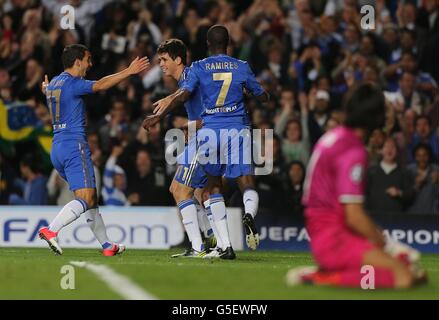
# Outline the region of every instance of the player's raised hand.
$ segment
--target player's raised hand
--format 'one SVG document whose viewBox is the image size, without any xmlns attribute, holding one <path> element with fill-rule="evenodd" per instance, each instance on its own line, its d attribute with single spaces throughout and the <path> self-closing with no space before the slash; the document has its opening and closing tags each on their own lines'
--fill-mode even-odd
<svg viewBox="0 0 439 320">
<path fill-rule="evenodd" d="M 144 58 L 135 57 L 137 58 L 133 60 L 128 68 L 130 74 L 132 75 L 137 74 L 143 71 L 150 65 L 149 60 L 147 57 L 142 57 Z"/>
<path fill-rule="evenodd" d="M 41 85 L 41 92 L 42 90 L 43 94 L 46 94 L 46 90 L 48 85 L 49 85 L 49 82 L 47 74 L 46 73 L 44 80 Z"/>
<path fill-rule="evenodd" d="M 145 118 L 142 124 L 142 126 L 145 130 L 149 130 L 149 128 L 153 126 L 159 122 L 160 120 L 161 119 L 159 114 L 152 114 L 154 115 L 150 115 Z"/>
</svg>

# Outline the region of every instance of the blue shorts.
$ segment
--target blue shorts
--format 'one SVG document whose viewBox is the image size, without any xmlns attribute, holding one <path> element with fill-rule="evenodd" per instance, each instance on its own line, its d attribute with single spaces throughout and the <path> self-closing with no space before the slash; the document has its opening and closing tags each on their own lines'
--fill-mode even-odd
<svg viewBox="0 0 439 320">
<path fill-rule="evenodd" d="M 189 148 L 190 147 L 186 146 L 184 151 L 178 158 L 178 166 L 175 174 L 174 179 L 181 184 L 183 184 L 195 189 L 198 188 L 203 188 L 207 183 L 207 177 L 205 173 L 202 168 L 197 161 L 196 156 L 196 150 L 194 156 L 190 156 Z"/>
<path fill-rule="evenodd" d="M 62 178 L 68 182 L 70 190 L 73 191 L 85 188 L 96 188 L 95 178 L 93 164 L 91 158 L 91 152 L 87 142 L 83 140 L 71 139 L 73 140 L 64 140 L 54 141 L 53 143 L 50 157 L 53 165 Z"/>
<path fill-rule="evenodd" d="M 250 128 L 244 125 L 234 125 L 233 127 L 227 128 L 214 128 L 204 127 L 199 130 L 197 134 L 198 144 L 198 160 L 205 172 L 212 176 L 218 177 L 222 176 L 233 179 L 241 176 L 254 175 L 254 167 L 252 159 L 252 140 Z"/>
</svg>

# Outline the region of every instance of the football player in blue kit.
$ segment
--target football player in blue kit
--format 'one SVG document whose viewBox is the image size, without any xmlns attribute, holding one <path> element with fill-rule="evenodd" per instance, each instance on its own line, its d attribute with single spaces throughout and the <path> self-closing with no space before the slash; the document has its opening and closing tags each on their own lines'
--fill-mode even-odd
<svg viewBox="0 0 439 320">
<path fill-rule="evenodd" d="M 57 254 L 62 254 L 62 250 L 58 242 L 57 236 L 60 230 L 74 221 L 84 214 L 87 222 L 95 236 L 102 246 L 104 256 L 113 256 L 124 251 L 125 247 L 112 242 L 108 238 L 105 225 L 98 209 L 97 194 L 93 167 L 90 150 L 88 146 L 86 134 L 86 117 L 85 108 L 82 96 L 96 92 L 106 90 L 132 75 L 139 73 L 148 67 L 149 63 L 147 57 L 134 59 L 129 67 L 118 73 L 104 77 L 97 81 L 91 81 L 83 79 L 92 65 L 91 54 L 87 47 L 79 44 L 73 44 L 65 48 L 62 54 L 62 61 L 65 71 L 48 82 L 47 74 L 41 87 L 46 95 L 48 105 L 52 120 L 54 132 L 51 154 L 51 160 L 53 165 L 62 178 L 68 182 L 70 190 L 74 191 L 75 199 L 65 205 L 53 220 L 48 227 L 44 227 L 39 230 L 39 237 L 46 241 L 51 249 Z"/>
<path fill-rule="evenodd" d="M 203 201 L 203 189 L 207 182 L 207 177 L 202 169 L 197 162 L 195 156 L 195 135 L 189 139 L 184 151 L 178 157 L 177 162 L 178 166 L 173 180 L 170 187 L 170 190 L 180 211 L 183 225 L 191 243 L 191 249 L 181 254 L 172 255 L 175 257 L 196 257 L 201 258 L 205 256 L 208 248 L 204 246 L 208 245 L 209 247 L 217 245 L 222 248 L 221 240 L 219 237 L 212 219 L 210 212 L 205 213 L 202 207 L 196 203 L 197 199 L 200 203 Z M 178 87 L 182 87 L 187 79 L 189 69 L 186 65 L 187 55 L 187 49 L 184 43 L 178 39 L 170 39 L 165 41 L 158 47 L 157 52 L 160 66 L 164 74 L 173 78 L 178 81 Z M 201 115 L 204 110 L 199 90 L 194 90 L 189 100 L 184 104 L 187 114 L 189 122 L 185 125 L 185 130 L 191 125 L 200 125 Z M 200 229 L 203 231 L 207 241 L 203 243 Z M 189 151 L 190 146 L 194 147 L 193 152 Z M 194 198 L 195 191 L 198 199 Z M 210 234 L 213 230 L 215 237 Z M 218 238 L 218 242 L 214 241 Z"/>
<path fill-rule="evenodd" d="M 144 128 L 148 128 L 162 119 L 172 109 L 190 99 L 192 93 L 196 90 L 200 90 L 203 103 L 202 127 L 197 134 L 197 141 L 199 145 L 197 154 L 198 160 L 208 177 L 207 190 L 210 196 L 206 207 L 211 210 L 214 221 L 227 252 L 232 256 L 233 250 L 229 239 L 224 199 L 221 193 L 222 187 L 222 177 L 236 179 L 240 188 L 243 192 L 243 201 L 245 210 L 243 221 L 246 233 L 247 244 L 252 250 L 256 249 L 259 243 L 259 236 L 254 222 L 254 218 L 257 212 L 259 199 L 254 184 L 254 166 L 250 160 L 251 154 L 250 121 L 243 102 L 244 90 L 251 93 L 262 102 L 267 101 L 269 97 L 257 81 L 247 62 L 226 55 L 229 38 L 228 30 L 222 25 L 215 25 L 208 30 L 207 37 L 207 43 L 211 55 L 207 58 L 193 63 L 188 73 L 186 82 L 173 94 L 155 103 L 154 115 L 148 116 L 143 123 Z"/>
</svg>

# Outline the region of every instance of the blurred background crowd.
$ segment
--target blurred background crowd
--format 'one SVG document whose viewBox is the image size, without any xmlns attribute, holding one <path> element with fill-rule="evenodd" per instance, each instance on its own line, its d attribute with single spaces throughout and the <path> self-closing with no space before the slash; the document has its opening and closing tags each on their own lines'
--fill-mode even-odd
<svg viewBox="0 0 439 320">
<path fill-rule="evenodd" d="M 45 73 L 51 78 L 62 72 L 61 53 L 66 44 L 85 43 L 93 54 L 93 65 L 86 78 L 95 79 L 124 69 L 135 56 L 149 56 L 151 66 L 139 76 L 134 76 L 106 92 L 85 97 L 88 120 L 88 137 L 101 196 L 100 203 L 118 205 L 175 205 L 167 190 L 176 168 L 166 164 L 164 135 L 169 128 L 182 126 L 186 120 L 183 107 L 146 133 L 140 125 L 144 115 L 152 112 L 152 102 L 176 90 L 176 82 L 162 75 L 155 54 L 157 46 L 164 40 L 171 38 L 183 39 L 189 50 L 189 62 L 207 57 L 206 34 L 209 27 L 218 23 L 227 26 L 231 36 L 229 54 L 249 62 L 258 79 L 271 95 L 270 103 L 260 104 L 249 97 L 246 103 L 254 128 L 274 129 L 274 138 L 267 142 L 272 144 L 274 153 L 274 169 L 271 175 L 257 177 L 257 190 L 260 196 L 260 208 L 280 218 L 300 215 L 304 208 L 300 205 L 305 169 L 314 145 L 323 133 L 343 122 L 342 101 L 349 88 L 364 81 L 375 83 L 383 89 L 386 97 L 387 119 L 385 127 L 372 133 L 367 142 L 370 164 L 367 174 L 367 207 L 374 214 L 439 214 L 439 140 L 438 135 L 439 113 L 439 65 L 437 58 L 439 51 L 439 0 L 254 0 L 168 0 L 0 0 L 0 204 L 65 204 L 73 197 L 66 185 L 53 169 L 49 159 L 51 132 L 51 121 L 44 97 L 39 88 Z M 69 4 L 75 8 L 75 29 L 64 30 L 60 28 L 61 6 Z M 361 6 L 368 4 L 375 7 L 375 30 L 361 29 Z M 228 186 L 228 204 L 240 206 L 242 201 L 236 187 L 231 182 Z"/>
</svg>

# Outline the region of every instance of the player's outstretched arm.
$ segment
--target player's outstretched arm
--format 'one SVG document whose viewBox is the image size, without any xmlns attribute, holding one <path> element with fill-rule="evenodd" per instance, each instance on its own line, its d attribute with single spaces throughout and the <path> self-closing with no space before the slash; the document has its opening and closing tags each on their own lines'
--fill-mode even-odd
<svg viewBox="0 0 439 320">
<path fill-rule="evenodd" d="M 378 227 L 374 224 L 365 211 L 362 203 L 345 203 L 344 206 L 346 221 L 347 226 L 355 232 L 367 238 L 377 246 L 382 248 L 385 244 L 385 240 L 384 236 Z"/>
<path fill-rule="evenodd" d="M 140 58 L 138 57 L 132 61 L 129 67 L 125 69 L 120 72 L 107 76 L 97 81 L 93 85 L 93 92 L 95 92 L 109 89 L 110 88 L 132 75 L 137 74 L 141 72 L 146 69 L 149 65 L 149 61 L 147 57 Z"/>
<path fill-rule="evenodd" d="M 163 117 L 172 110 L 178 106 L 182 105 L 185 102 L 190 98 L 191 92 L 188 91 L 183 89 L 179 89 L 174 93 L 154 103 L 153 105 L 155 108 L 153 112 L 158 115 L 162 117 Z"/>
</svg>

